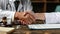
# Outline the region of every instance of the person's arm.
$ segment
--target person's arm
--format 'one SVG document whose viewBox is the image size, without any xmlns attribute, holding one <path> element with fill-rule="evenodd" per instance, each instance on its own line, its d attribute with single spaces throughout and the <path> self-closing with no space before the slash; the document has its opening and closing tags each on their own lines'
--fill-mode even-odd
<svg viewBox="0 0 60 34">
<path fill-rule="evenodd" d="M 3 17 L 7 17 L 7 24 L 11 24 L 11 20 L 14 21 L 14 16 L 15 12 L 11 11 L 7 11 L 1 10 L 0 13 L 0 22 L 1 22 Z"/>
<path fill-rule="evenodd" d="M 7 19 L 8 24 L 11 24 L 11 19 L 13 22 L 15 18 L 16 18 L 22 22 L 22 24 L 31 24 L 34 20 L 34 19 L 30 17 L 34 17 L 28 14 L 30 13 L 19 12 L 7 11 L 0 11 L 0 21 L 1 21 L 3 17 L 7 17 L 8 21 Z"/>
<path fill-rule="evenodd" d="M 13 19 L 14 17 L 15 12 L 9 11 L 0 11 L 0 18 L 6 17 L 10 19 Z"/>
<path fill-rule="evenodd" d="M 45 23 L 48 24 L 56 24 L 58 21 L 59 14 L 57 13 L 40 13 L 39 15 L 41 20 L 45 20 Z"/>
<path fill-rule="evenodd" d="M 56 12 L 52 13 L 41 13 L 39 14 L 40 18 L 40 20 L 45 20 L 45 23 L 48 24 L 57 24 L 55 23 L 60 22 L 59 20 L 60 18 L 59 17 L 60 13 L 54 13 Z"/>
<path fill-rule="evenodd" d="M 46 21 L 45 19 L 47 25 L 48 24 L 56 24 L 58 22 L 58 18 L 57 20 L 58 15 L 57 14 L 59 13 L 45 13 L 45 15 Z"/>
</svg>

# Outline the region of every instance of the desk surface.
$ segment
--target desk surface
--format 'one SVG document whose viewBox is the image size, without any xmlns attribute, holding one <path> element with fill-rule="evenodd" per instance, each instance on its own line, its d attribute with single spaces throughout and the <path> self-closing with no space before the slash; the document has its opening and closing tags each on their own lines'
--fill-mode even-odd
<svg viewBox="0 0 60 34">
<path fill-rule="evenodd" d="M 13 30 L 14 30 L 14 28 L 6 27 L 0 27 L 0 33 L 1 31 L 4 32 L 9 32 Z"/>
<path fill-rule="evenodd" d="M 45 33 L 52 34 L 60 34 L 60 29 L 56 29 L 50 30 L 31 30 L 26 27 L 28 26 L 22 26 L 22 24 L 20 28 L 15 30 L 16 31 L 11 34 L 47 34 Z"/>
</svg>

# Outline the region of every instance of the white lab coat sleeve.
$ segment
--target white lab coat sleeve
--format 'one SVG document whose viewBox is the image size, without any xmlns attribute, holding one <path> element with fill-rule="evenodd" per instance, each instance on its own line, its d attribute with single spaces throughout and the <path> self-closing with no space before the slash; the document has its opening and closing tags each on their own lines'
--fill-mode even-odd
<svg viewBox="0 0 60 34">
<path fill-rule="evenodd" d="M 58 22 L 56 23 L 60 24 L 60 12 L 57 12 L 56 14 L 57 18 L 56 16 Z"/>
<path fill-rule="evenodd" d="M 57 14 L 59 13 L 45 13 L 46 21 L 45 19 L 47 25 L 48 24 L 57 24 L 58 23 L 58 19 L 57 16 L 58 18 Z"/>
<path fill-rule="evenodd" d="M 8 21 L 10 19 L 12 19 L 12 22 L 14 20 L 14 16 L 15 12 L 11 11 L 2 11 L 4 10 L 0 11 L 0 21 L 1 21 L 3 17 L 7 17 Z"/>
</svg>

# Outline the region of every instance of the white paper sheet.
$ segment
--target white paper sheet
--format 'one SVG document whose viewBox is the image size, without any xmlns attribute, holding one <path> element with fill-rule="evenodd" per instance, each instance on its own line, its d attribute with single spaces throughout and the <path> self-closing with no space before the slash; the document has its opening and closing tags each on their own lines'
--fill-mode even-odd
<svg viewBox="0 0 60 34">
<path fill-rule="evenodd" d="M 29 25 L 27 26 L 31 29 L 56 29 L 60 28 L 60 24 L 31 24 L 33 25 Z"/>
</svg>

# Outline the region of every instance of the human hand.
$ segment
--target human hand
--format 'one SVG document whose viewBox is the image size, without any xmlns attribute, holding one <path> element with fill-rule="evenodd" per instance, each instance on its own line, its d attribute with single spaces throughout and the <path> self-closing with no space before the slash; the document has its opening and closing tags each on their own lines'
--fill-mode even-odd
<svg viewBox="0 0 60 34">
<path fill-rule="evenodd" d="M 16 12 L 15 15 L 15 17 L 21 21 L 21 24 L 27 24 L 25 25 L 30 24 L 35 21 L 35 17 L 31 14 L 27 12 Z"/>
<path fill-rule="evenodd" d="M 36 18 L 34 14 L 36 14 L 32 11 L 25 11 L 24 13 L 26 13 L 23 15 L 28 17 L 29 18 L 25 19 L 29 21 L 25 21 L 26 23 L 30 21 L 31 22 L 27 24 L 31 24 L 31 23 L 35 22 Z M 25 20 L 21 21 L 23 23 L 25 22 L 23 21 Z"/>
</svg>

